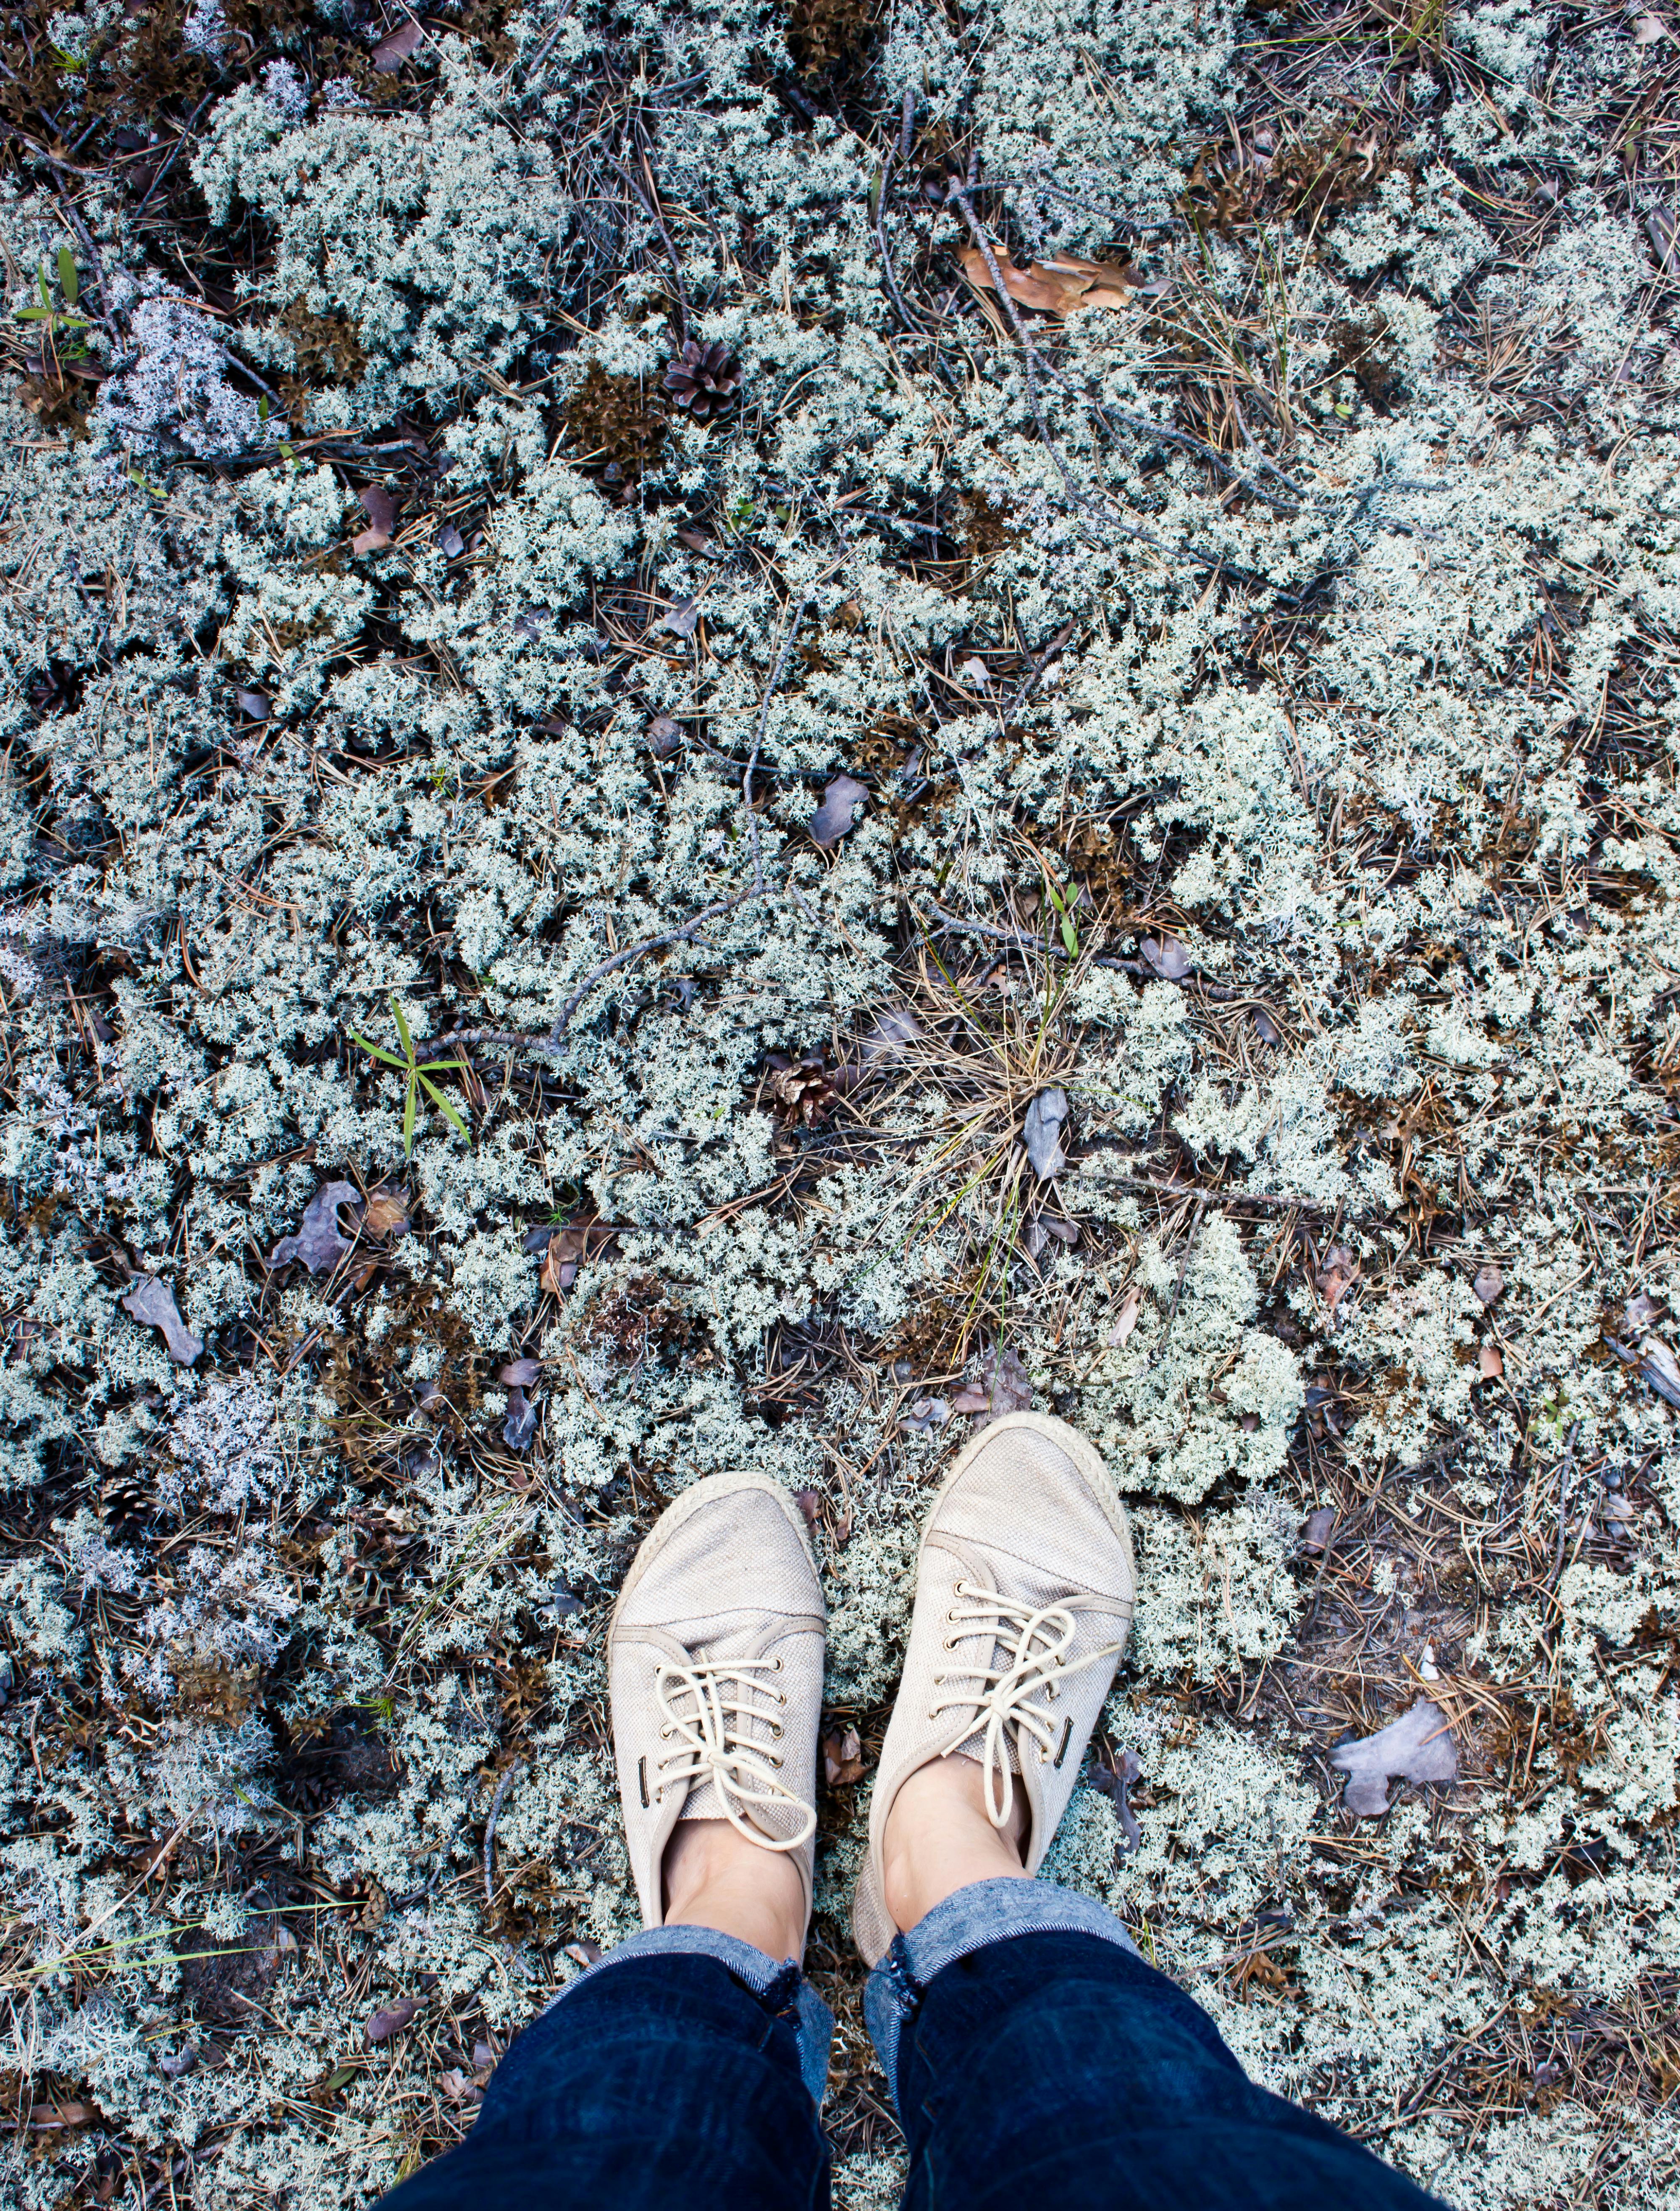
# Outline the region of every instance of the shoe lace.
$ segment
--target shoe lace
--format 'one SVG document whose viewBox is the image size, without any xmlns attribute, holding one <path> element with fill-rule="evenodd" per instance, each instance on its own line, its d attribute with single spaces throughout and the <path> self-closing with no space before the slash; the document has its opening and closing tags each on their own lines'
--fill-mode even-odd
<svg viewBox="0 0 1680 2211">
<path fill-rule="evenodd" d="M 1071 1717 L 1063 1721 L 1058 1748 L 1056 1717 L 1047 1708 L 1061 1681 L 1118 1652 L 1122 1645 L 1112 1642 L 1069 1663 L 1067 1657 L 1078 1630 L 1079 1600 L 1033 1608 L 997 1592 L 959 1581 L 953 1594 L 960 1601 L 946 1614 L 953 1626 L 973 1622 L 972 1629 L 990 1628 L 992 1654 L 1003 1656 L 1003 1664 L 959 1669 L 935 1676 L 935 1687 L 949 1687 L 951 1692 L 929 1710 L 931 1719 L 951 1709 L 976 1709 L 985 1716 L 982 1764 L 987 1816 L 995 1827 L 1004 1828 L 1013 1808 L 1014 1778 L 1007 1751 L 1012 1735 L 1019 1758 L 1023 1735 L 1035 1740 L 1046 1757 L 1059 1766 L 1071 1733 Z"/>
<path fill-rule="evenodd" d="M 682 1663 L 662 1663 L 655 1667 L 656 1700 L 664 1719 L 661 1735 L 677 1737 L 677 1748 L 658 1761 L 658 1797 L 670 1785 L 713 1783 L 726 1820 L 744 1837 L 775 1852 L 799 1848 L 816 1832 L 816 1814 L 779 1776 L 781 1760 L 745 1734 L 749 1722 L 768 1725 L 779 1738 L 782 1726 L 754 1700 L 767 1699 L 776 1707 L 785 1706 L 786 1698 L 758 1677 L 781 1672 L 781 1658 L 689 1659 Z M 798 1832 L 786 1838 L 770 1838 L 747 1815 L 752 1807 L 793 1807 L 801 1814 Z"/>
</svg>

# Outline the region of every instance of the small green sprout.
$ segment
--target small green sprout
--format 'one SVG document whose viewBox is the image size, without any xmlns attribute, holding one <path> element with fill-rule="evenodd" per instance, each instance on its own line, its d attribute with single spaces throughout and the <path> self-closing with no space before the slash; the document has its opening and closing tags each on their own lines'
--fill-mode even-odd
<svg viewBox="0 0 1680 2211">
<path fill-rule="evenodd" d="M 17 310 L 18 319 L 42 321 L 45 337 L 52 338 L 59 328 L 87 329 L 88 318 L 70 312 L 77 301 L 79 288 L 74 261 L 67 248 L 60 246 L 57 257 L 58 282 L 65 304 L 62 308 L 54 305 L 45 261 L 39 264 L 37 281 L 39 303 Z"/>
<path fill-rule="evenodd" d="M 471 1134 L 464 1119 L 429 1077 L 435 1073 L 460 1073 L 458 1061 L 418 1063 L 410 1033 L 400 1006 L 393 994 L 390 1002 L 403 1051 L 401 1058 L 352 1033 L 351 1041 L 376 1060 L 405 1075 L 403 1132 L 405 1156 L 411 1158 L 419 1090 L 423 1089 L 429 1099 L 470 1142 Z"/>
<path fill-rule="evenodd" d="M 1079 954 L 1079 942 L 1070 905 L 1064 892 L 1059 891 L 1046 867 L 1043 877 L 1047 899 L 1058 918 L 1064 948 L 1070 958 L 1077 959 Z"/>
</svg>

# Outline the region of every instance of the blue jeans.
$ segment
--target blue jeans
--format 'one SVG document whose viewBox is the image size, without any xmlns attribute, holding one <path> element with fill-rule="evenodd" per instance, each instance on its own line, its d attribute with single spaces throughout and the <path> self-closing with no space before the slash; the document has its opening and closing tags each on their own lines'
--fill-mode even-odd
<svg viewBox="0 0 1680 2211">
<path fill-rule="evenodd" d="M 898 1941 L 869 1980 L 864 2011 L 907 2137 L 910 2211 L 1440 2211 L 1435 2200 L 1331 2126 L 1250 2082 L 1207 2017 L 1181 1990 L 1142 1960 L 1116 1919 L 1088 1899 L 1041 1883 L 997 1880 L 958 1891 Z M 735 1937 L 682 1926 L 635 1935 L 569 1986 L 514 2043 L 492 2079 L 473 2133 L 385 2198 L 381 2211 L 755 2211 L 829 2204 L 829 2159 L 816 2108 L 826 2069 L 830 2016 L 791 1961 L 781 1966 Z"/>
</svg>

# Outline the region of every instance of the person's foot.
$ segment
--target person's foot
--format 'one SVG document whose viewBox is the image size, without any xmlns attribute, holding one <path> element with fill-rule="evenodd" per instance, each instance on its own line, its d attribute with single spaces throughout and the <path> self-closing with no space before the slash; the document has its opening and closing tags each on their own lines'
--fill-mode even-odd
<svg viewBox="0 0 1680 2211">
<path fill-rule="evenodd" d="M 708 1476 L 683 1491 L 643 1542 L 616 1603 L 607 1643 L 612 1717 L 627 1845 L 646 1926 L 698 1923 L 739 1935 L 778 1960 L 800 1954 L 811 1903 L 816 1757 L 827 1616 L 816 1571 L 796 1505 L 772 1480 L 745 1471 Z"/>
<path fill-rule="evenodd" d="M 912 1626 L 901 1687 L 883 1745 L 871 1803 L 868 1857 L 853 1899 L 853 1935 L 872 1966 L 894 1940 L 948 1895 L 979 1879 L 1036 1872 L 1061 1820 L 1118 1664 L 1133 1609 L 1135 1578 L 1126 1514 L 1098 1452 L 1067 1425 L 1049 1416 L 1022 1413 L 995 1420 L 961 1452 L 933 1504 L 922 1542 Z"/>
</svg>

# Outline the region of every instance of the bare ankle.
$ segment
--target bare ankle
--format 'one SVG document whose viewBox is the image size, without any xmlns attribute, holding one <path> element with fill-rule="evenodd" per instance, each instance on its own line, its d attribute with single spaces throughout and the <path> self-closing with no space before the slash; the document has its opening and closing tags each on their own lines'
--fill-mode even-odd
<svg viewBox="0 0 1680 2211">
<path fill-rule="evenodd" d="M 737 1936 L 779 1961 L 804 1954 L 804 1893 L 798 1868 L 789 1853 L 773 1851 L 743 1836 L 725 1820 L 704 1820 L 679 1822 L 666 1847 L 662 1870 L 666 1925 L 699 1925 Z"/>
<path fill-rule="evenodd" d="M 1026 1878 L 1021 1845 L 1027 1829 L 1027 1807 L 1017 1788 L 1010 1817 L 1002 1829 L 992 1824 L 985 1802 L 985 1773 L 975 1760 L 954 1754 L 917 1769 L 901 1785 L 888 1815 L 882 1845 L 886 1906 L 896 1927 L 906 1932 L 949 1895 L 979 1881 L 1003 1877 Z"/>
</svg>

